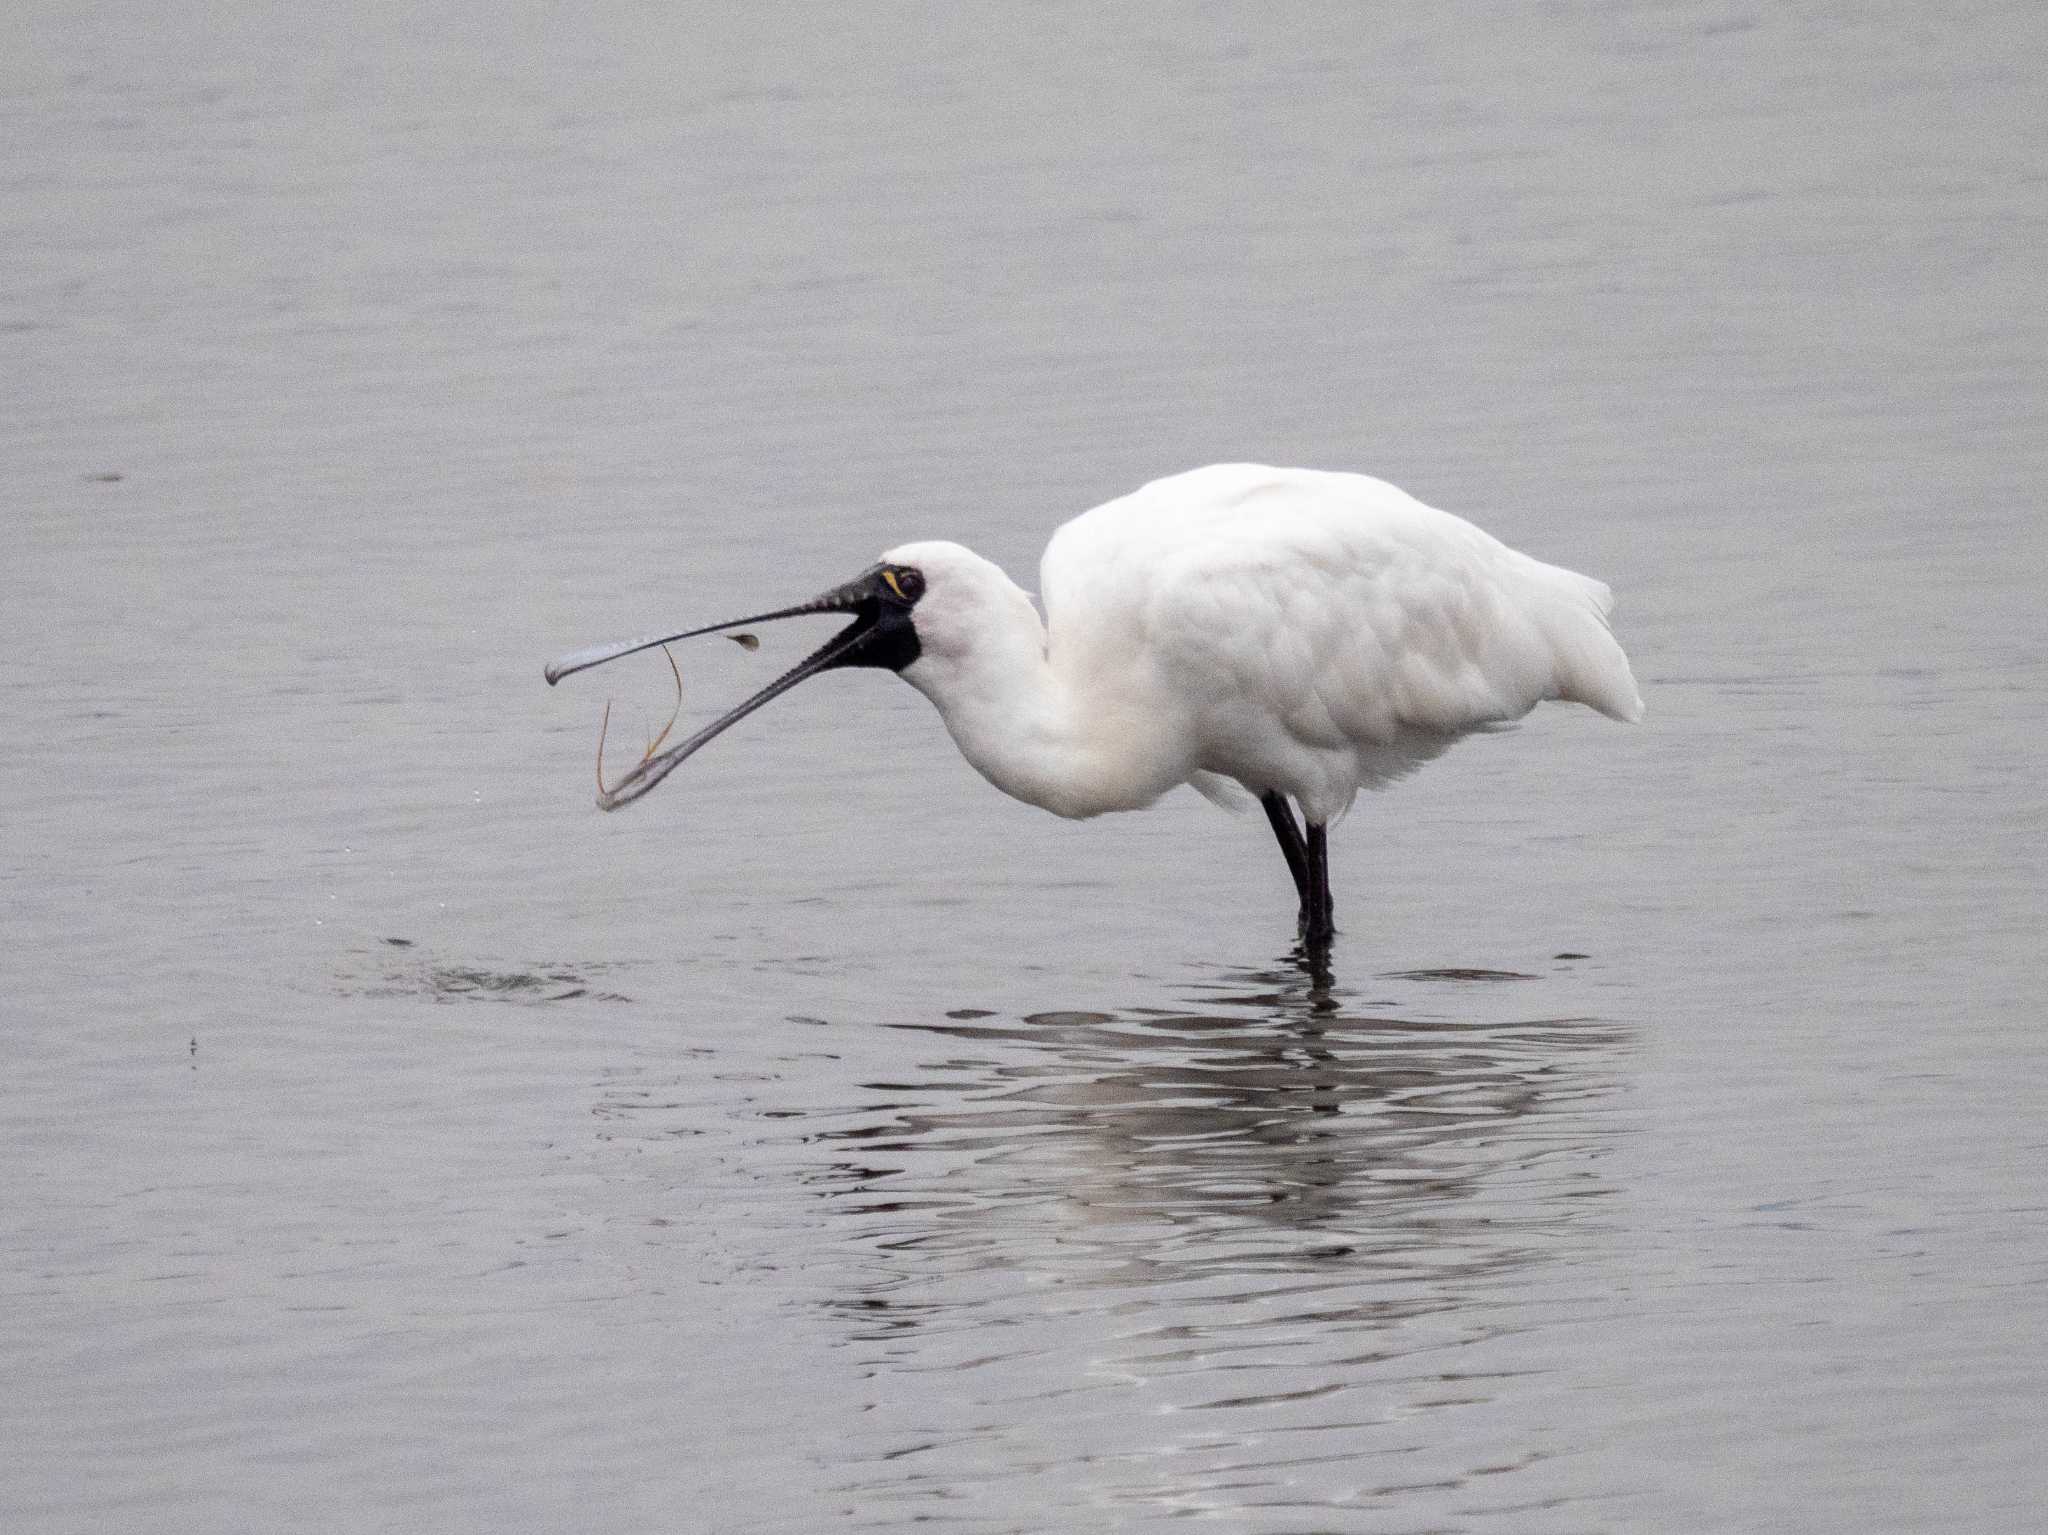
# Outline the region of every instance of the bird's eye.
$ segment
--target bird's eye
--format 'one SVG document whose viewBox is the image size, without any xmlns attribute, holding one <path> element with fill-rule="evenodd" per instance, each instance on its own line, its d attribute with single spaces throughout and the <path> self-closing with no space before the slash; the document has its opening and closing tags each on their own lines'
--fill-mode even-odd
<svg viewBox="0 0 2048 1535">
<path fill-rule="evenodd" d="M 891 585 L 905 601 L 915 602 L 925 591 L 925 582 L 921 573 L 914 568 L 898 567 L 886 573 Z"/>
</svg>

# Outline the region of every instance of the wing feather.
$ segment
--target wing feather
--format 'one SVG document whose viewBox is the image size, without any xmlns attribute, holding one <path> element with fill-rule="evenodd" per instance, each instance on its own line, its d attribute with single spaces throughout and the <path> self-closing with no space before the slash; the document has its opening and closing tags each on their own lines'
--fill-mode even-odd
<svg viewBox="0 0 2048 1535">
<path fill-rule="evenodd" d="M 1603 583 L 1519 554 L 1473 525 L 1368 476 L 1223 464 L 1161 480 L 1068 522 L 1049 544 L 1040 572 L 1055 665 L 1142 703 L 1153 719 L 1177 712 L 1207 751 L 1198 766 L 1251 782 L 1280 768 L 1259 754 L 1282 737 L 1301 751 L 1342 755 L 1350 766 L 1332 772 L 1335 798 L 1410 770 L 1460 735 L 1514 721 L 1545 699 L 1578 700 L 1622 720 L 1638 718 L 1642 706 L 1626 660 L 1607 625 L 1613 598 Z"/>
</svg>

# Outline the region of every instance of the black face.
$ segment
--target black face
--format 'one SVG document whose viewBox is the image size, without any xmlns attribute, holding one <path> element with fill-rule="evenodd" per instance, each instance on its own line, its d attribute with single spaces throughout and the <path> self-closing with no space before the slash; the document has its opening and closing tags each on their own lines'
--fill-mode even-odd
<svg viewBox="0 0 2048 1535">
<path fill-rule="evenodd" d="M 672 641 L 792 617 L 835 612 L 852 615 L 854 622 L 774 682 L 674 748 L 646 758 L 617 785 L 600 791 L 599 805 L 614 810 L 644 795 L 686 758 L 725 729 L 806 678 L 826 670 L 852 666 L 884 668 L 899 672 L 917 660 L 921 652 L 911 612 L 925 592 L 923 573 L 911 566 L 877 564 L 851 581 L 797 606 L 659 637 L 594 647 L 556 659 L 544 671 L 550 685 L 575 672 Z"/>
<path fill-rule="evenodd" d="M 921 650 L 910 612 L 926 590 L 923 575 L 914 567 L 881 564 L 851 585 L 867 584 L 871 595 L 864 595 L 852 610 L 857 616 L 856 628 L 866 626 L 866 636 L 844 655 L 827 664 L 832 667 L 845 666 L 879 667 L 899 672 L 918 659 Z"/>
</svg>

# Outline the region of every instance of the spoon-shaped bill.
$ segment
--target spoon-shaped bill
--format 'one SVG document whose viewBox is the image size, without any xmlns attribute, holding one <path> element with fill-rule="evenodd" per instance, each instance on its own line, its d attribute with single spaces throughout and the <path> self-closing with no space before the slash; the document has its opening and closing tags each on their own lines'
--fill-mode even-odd
<svg viewBox="0 0 2048 1535">
<path fill-rule="evenodd" d="M 551 686 L 569 675 L 632 654 L 696 636 L 736 630 L 786 618 L 829 613 L 852 614 L 854 622 L 774 682 L 673 748 L 646 757 L 615 786 L 600 789 L 599 806 L 607 810 L 620 808 L 649 792 L 680 763 L 727 728 L 808 677 L 825 670 L 845 666 L 872 666 L 900 670 L 918 658 L 919 649 L 910 611 L 922 586 L 904 587 L 903 580 L 915 573 L 879 565 L 801 605 L 668 634 L 589 647 L 566 654 L 547 664 L 544 675 Z M 750 633 L 728 635 L 751 650 L 758 643 Z"/>
<path fill-rule="evenodd" d="M 878 631 L 873 623 L 862 620 L 854 624 L 757 693 L 672 748 L 644 759 L 617 783 L 607 788 L 600 784 L 598 807 L 607 811 L 620 809 L 651 791 L 682 762 L 723 731 L 810 676 L 843 663 Z"/>
</svg>

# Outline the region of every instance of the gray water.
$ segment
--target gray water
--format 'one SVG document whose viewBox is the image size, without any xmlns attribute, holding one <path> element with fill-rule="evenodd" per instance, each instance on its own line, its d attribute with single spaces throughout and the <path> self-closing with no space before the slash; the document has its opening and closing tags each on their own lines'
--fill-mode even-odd
<svg viewBox="0 0 2048 1535">
<path fill-rule="evenodd" d="M 2048 12 L 2028 4 L 1110 7 L 85 7 L 16 1 L 0 19 L 0 709 L 0 1524 L 10 1530 L 1141 1530 L 1204 1514 L 1242 1531 L 2022 1531 L 2048 1496 L 2048 1101 L 2044 571 Z M 1369 470 L 1614 587 L 1650 714 L 1635 729 L 1556 707 L 1363 803 L 1333 837 L 1340 940 L 1328 989 L 1291 962 L 1292 890 L 1264 827 L 1179 793 L 1145 814 L 1069 825 L 1001 798 L 961 763 L 926 703 L 886 674 L 842 674 L 799 688 L 621 816 L 591 807 L 598 714 L 612 695 L 616 764 L 667 717 L 672 683 L 657 657 L 544 688 L 540 663 L 566 647 L 800 600 L 912 536 L 966 540 L 1024 579 L 1059 520 L 1155 475 L 1226 457 Z M 755 655 L 709 640 L 683 650 L 686 722 L 744 695 L 821 633 L 788 624 Z"/>
</svg>

